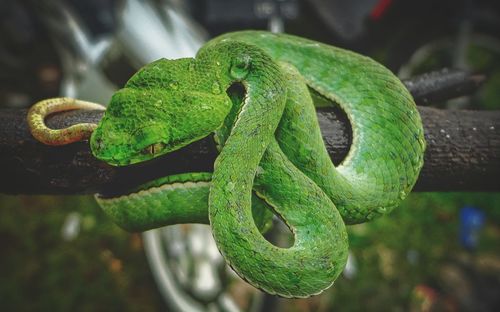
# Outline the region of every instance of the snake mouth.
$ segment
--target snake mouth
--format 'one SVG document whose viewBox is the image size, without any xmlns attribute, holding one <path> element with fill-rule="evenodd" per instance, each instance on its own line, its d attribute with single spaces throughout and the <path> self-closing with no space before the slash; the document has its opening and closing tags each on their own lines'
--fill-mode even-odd
<svg viewBox="0 0 500 312">
<path fill-rule="evenodd" d="M 135 192 L 147 186 L 154 186 L 150 183 L 171 183 L 176 181 L 170 180 L 181 174 L 185 174 L 201 172 L 213 172 L 213 166 L 217 153 L 217 148 L 211 135 L 200 140 L 194 142 L 182 148 L 147 161 L 123 167 L 117 167 L 111 166 L 110 181 L 103 186 L 98 196 L 102 198 L 112 198 L 117 197 Z"/>
</svg>

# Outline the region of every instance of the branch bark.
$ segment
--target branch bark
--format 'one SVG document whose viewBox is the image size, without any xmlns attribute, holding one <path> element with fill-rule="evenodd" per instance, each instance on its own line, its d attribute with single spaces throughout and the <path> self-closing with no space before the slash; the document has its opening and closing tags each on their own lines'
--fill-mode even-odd
<svg viewBox="0 0 500 312">
<path fill-rule="evenodd" d="M 211 171 L 217 153 L 211 138 L 206 138 L 187 147 L 156 160 L 145 166 L 139 165 L 121 168 L 112 167 L 92 157 L 87 141 L 60 147 L 46 146 L 38 142 L 30 135 L 26 122 L 26 109 L 19 110 L 0 110 L 0 192 L 11 194 L 84 194 L 97 192 L 116 193 L 142 182 L 161 176 L 177 173 L 195 171 Z M 427 145 L 424 167 L 415 188 L 418 191 L 500 191 L 500 184 L 496 180 L 500 173 L 500 111 L 465 111 L 441 110 L 425 107 L 418 107 L 423 120 Z M 334 163 L 339 163 L 347 153 L 350 143 L 350 127 L 346 117 L 341 111 L 333 109 L 323 109 L 318 111 L 318 117 L 326 145 Z M 62 128 L 75 123 L 84 122 L 98 122 L 103 114 L 97 111 L 73 111 L 50 116 L 46 123 L 53 128 Z"/>
<path fill-rule="evenodd" d="M 426 105 L 460 96 L 472 94 L 487 78 L 481 74 L 471 74 L 462 70 L 444 68 L 438 71 L 435 71 L 416 76 L 410 79 L 403 81 L 405 85 L 412 95 L 417 103 L 422 105 Z"/>
<path fill-rule="evenodd" d="M 118 193 L 131 187 L 158 177 L 177 173 L 199 171 L 212 171 L 217 152 L 211 138 L 204 139 L 147 164 L 120 168 L 112 167 L 92 157 L 87 141 L 60 147 L 46 146 L 36 141 L 29 132 L 26 122 L 26 109 L 15 110 L 0 110 L 0 192 L 11 194 L 83 194 L 99 192 L 109 194 Z M 423 120 L 427 146 L 424 167 L 414 190 L 419 191 L 500 191 L 500 183 L 495 182 L 500 173 L 500 112 L 439 110 L 431 108 L 418 107 Z M 415 77 L 404 82 L 417 103 L 426 104 L 431 101 L 448 99 L 471 92 L 477 88 L 486 77 L 479 75 L 470 75 L 464 71 L 447 69 Z M 318 110 L 318 117 L 327 148 L 334 163 L 338 164 L 347 154 L 351 140 L 350 125 L 344 113 L 335 109 Z M 47 117 L 46 123 L 53 128 L 63 128 L 79 122 L 98 122 L 102 116 L 101 111 L 73 111 Z"/>
</svg>

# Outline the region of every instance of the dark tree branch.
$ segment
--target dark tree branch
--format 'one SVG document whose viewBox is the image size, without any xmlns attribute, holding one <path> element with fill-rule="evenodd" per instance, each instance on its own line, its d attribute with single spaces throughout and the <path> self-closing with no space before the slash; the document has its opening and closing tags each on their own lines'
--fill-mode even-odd
<svg viewBox="0 0 500 312">
<path fill-rule="evenodd" d="M 441 70 L 423 74 L 404 81 L 403 82 L 414 98 L 417 104 L 425 105 L 473 93 L 486 79 L 485 75 L 477 74 L 472 75 L 462 70 L 450 69 L 445 68 Z"/>
<path fill-rule="evenodd" d="M 46 146 L 34 140 L 30 134 L 26 122 L 26 109 L 21 110 L 0 110 L 0 192 L 12 194 L 81 194 L 99 192 L 113 193 L 122 191 L 130 187 L 157 177 L 177 173 L 193 171 L 211 171 L 216 155 L 216 150 L 211 138 L 207 138 L 152 162 L 145 166 L 131 166 L 123 168 L 114 168 L 92 157 L 87 141 L 60 147 Z M 500 173 L 500 111 L 457 111 L 418 107 L 424 124 L 427 147 L 425 158 L 425 164 L 415 188 L 419 191 L 500 191 L 500 184 L 496 180 Z M 321 128 L 329 152 L 334 163 L 338 163 L 347 153 L 350 142 L 350 127 L 344 114 L 334 109 L 324 109 L 317 112 Z M 80 122 L 99 122 L 102 113 L 95 111 L 74 111 L 50 116 L 46 121 L 51 128 L 61 128 Z M 457 94 L 453 89 L 447 88 L 448 99 Z M 471 76 L 466 76 L 461 80 L 456 80 L 455 83 L 467 83 Z M 417 103 L 429 94 L 422 92 L 416 98 Z"/>
</svg>

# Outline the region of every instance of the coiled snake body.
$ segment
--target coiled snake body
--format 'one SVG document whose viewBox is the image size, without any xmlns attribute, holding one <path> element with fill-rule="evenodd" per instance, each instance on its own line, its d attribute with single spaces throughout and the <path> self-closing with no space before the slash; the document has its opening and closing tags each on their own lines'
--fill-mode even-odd
<svg viewBox="0 0 500 312">
<path fill-rule="evenodd" d="M 347 257 L 347 236 L 344 223 L 350 224 L 364 222 L 391 211 L 410 191 L 422 166 L 425 145 L 421 121 L 411 96 L 398 79 L 388 70 L 373 60 L 355 53 L 297 37 L 252 31 L 227 34 L 212 40 L 202 48 L 194 59 L 159 60 L 144 67 L 129 80 L 124 88 L 115 93 L 98 127 L 93 131 L 90 141 L 92 151 L 96 157 L 112 165 L 122 166 L 144 161 L 173 151 L 213 133 L 220 150 L 212 173 L 188 173 L 166 177 L 150 183 L 134 193 L 113 198 L 96 197 L 101 206 L 119 225 L 130 230 L 143 230 L 170 224 L 186 222 L 209 222 L 218 247 L 226 260 L 238 274 L 253 285 L 269 293 L 287 297 L 307 297 L 328 288 L 343 270 Z M 321 97 L 337 104 L 346 112 L 352 127 L 352 144 L 348 156 L 335 169 L 326 151 L 316 118 L 313 102 L 308 87 Z M 268 207 L 282 219 L 294 234 L 294 244 L 289 248 L 277 247 L 263 238 L 261 231 L 269 215 L 261 212 Z M 55 140 L 44 137 L 48 130 L 40 122 L 40 108 L 34 108 L 28 117 L 37 137 L 49 144 Z M 66 133 L 61 141 L 69 141 L 70 134 Z M 236 86 L 245 92 L 231 92 Z"/>
</svg>

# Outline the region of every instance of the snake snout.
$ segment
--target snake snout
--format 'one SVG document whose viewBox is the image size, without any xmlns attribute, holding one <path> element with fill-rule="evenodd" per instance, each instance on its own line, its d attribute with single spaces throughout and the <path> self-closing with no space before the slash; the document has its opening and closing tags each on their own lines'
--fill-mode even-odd
<svg viewBox="0 0 500 312">
<path fill-rule="evenodd" d="M 110 147 L 106 142 L 105 138 L 103 137 L 102 133 L 98 128 L 92 135 L 90 141 L 90 145 L 92 153 L 95 157 L 103 161 L 110 162 L 114 162 L 114 155 L 115 153 L 108 147 Z"/>
<path fill-rule="evenodd" d="M 102 150 L 104 146 L 103 142 L 101 138 L 97 138 L 96 140 L 95 138 L 93 149 L 97 151 L 98 152 Z"/>
</svg>

